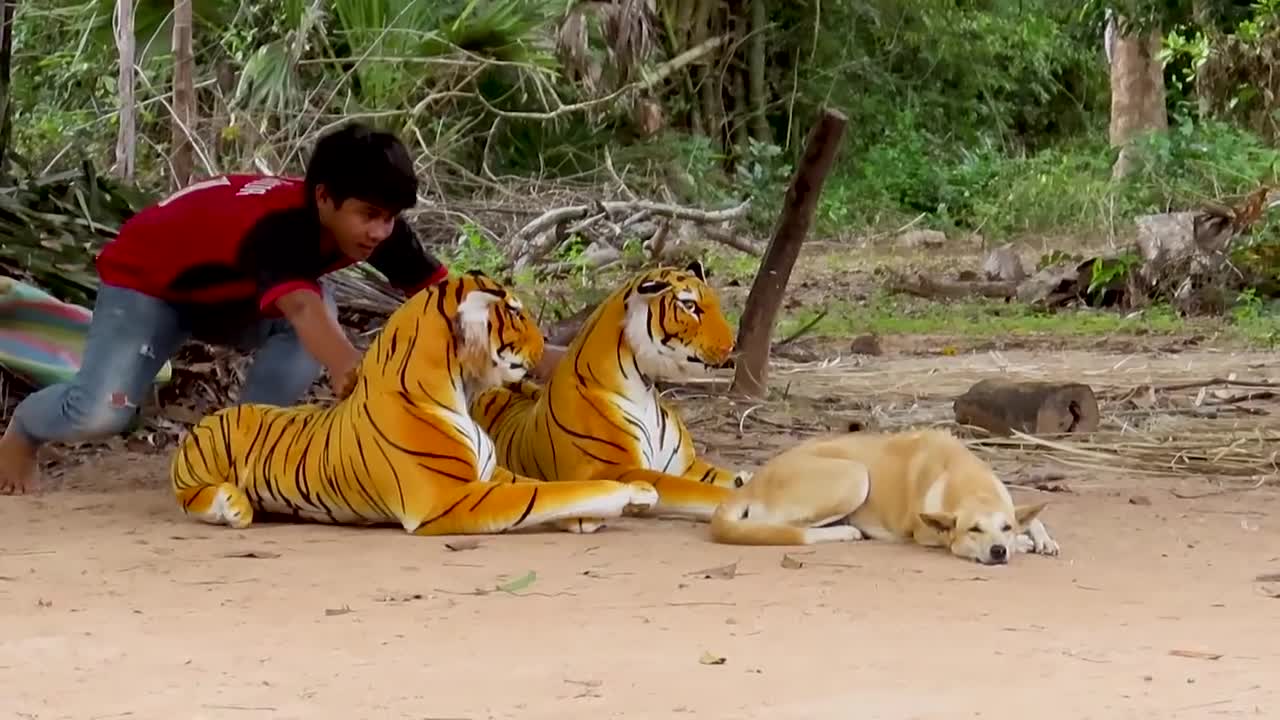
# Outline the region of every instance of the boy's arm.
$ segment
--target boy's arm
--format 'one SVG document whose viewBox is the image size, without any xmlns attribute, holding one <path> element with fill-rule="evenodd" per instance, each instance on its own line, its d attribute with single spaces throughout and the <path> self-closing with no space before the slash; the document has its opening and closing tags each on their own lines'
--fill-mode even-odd
<svg viewBox="0 0 1280 720">
<path fill-rule="evenodd" d="M 350 377 L 360 363 L 361 355 L 349 340 L 338 321 L 330 314 L 322 297 L 314 287 L 299 287 L 285 291 L 273 300 L 275 305 L 295 329 L 304 348 L 327 369 L 333 389 L 340 400 L 350 392 Z"/>
<path fill-rule="evenodd" d="M 326 305 L 319 284 L 305 270 L 307 259 L 316 253 L 316 240 L 307 237 L 289 223 L 287 216 L 266 218 L 252 229 L 243 246 L 243 260 L 249 264 L 257 281 L 260 310 L 269 315 L 274 310 L 287 319 L 296 331 L 303 346 L 328 371 L 331 385 L 340 398 L 349 387 L 349 378 L 361 360 L 361 353 L 356 349 Z"/>
<path fill-rule="evenodd" d="M 369 258 L 368 263 L 383 274 L 393 286 L 410 296 L 422 289 L 445 279 L 448 275 L 448 268 L 422 247 L 414 233 L 403 218 L 397 218 L 392 234 L 379 245 Z"/>
</svg>

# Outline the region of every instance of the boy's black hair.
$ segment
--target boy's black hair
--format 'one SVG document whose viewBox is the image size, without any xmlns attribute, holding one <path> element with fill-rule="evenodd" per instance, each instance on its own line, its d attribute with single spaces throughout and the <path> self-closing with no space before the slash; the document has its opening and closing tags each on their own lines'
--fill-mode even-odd
<svg viewBox="0 0 1280 720">
<path fill-rule="evenodd" d="M 359 122 L 352 122 L 324 136 L 317 142 L 307 166 L 305 185 L 309 204 L 314 203 L 316 185 L 323 184 L 337 206 L 348 199 L 355 198 L 394 213 L 413 207 L 417 199 L 418 182 L 412 161 L 404 145 L 394 134 L 373 129 Z"/>
</svg>

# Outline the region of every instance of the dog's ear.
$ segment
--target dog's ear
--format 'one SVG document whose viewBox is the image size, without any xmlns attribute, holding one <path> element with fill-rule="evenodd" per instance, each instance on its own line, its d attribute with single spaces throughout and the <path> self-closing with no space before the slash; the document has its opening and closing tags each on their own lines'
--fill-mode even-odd
<svg viewBox="0 0 1280 720">
<path fill-rule="evenodd" d="M 1015 506 L 1015 516 L 1017 523 L 1020 527 L 1024 527 L 1033 520 L 1046 508 L 1048 501 L 1031 504 Z"/>
<path fill-rule="evenodd" d="M 949 533 L 953 531 L 956 525 L 956 514 L 947 512 L 939 512 L 937 513 L 920 513 L 919 517 L 924 524 L 934 530 L 943 533 Z"/>
</svg>

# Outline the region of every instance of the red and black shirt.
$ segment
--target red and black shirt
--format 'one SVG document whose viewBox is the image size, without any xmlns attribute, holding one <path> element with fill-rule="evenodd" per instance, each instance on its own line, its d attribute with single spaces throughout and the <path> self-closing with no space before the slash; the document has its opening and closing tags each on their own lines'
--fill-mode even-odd
<svg viewBox="0 0 1280 720">
<path fill-rule="evenodd" d="M 225 175 L 194 183 L 130 218 L 97 258 L 97 270 L 103 283 L 135 290 L 176 304 L 221 327 L 243 324 L 262 316 L 277 316 L 276 299 L 298 288 L 319 290 L 318 277 L 355 263 L 335 246 L 325 243 L 315 211 L 308 206 L 302 179 L 256 175 Z M 397 218 L 392 234 L 380 244 L 367 261 L 399 289 L 410 294 L 447 277 L 447 268 L 424 250 L 404 220 Z"/>
</svg>

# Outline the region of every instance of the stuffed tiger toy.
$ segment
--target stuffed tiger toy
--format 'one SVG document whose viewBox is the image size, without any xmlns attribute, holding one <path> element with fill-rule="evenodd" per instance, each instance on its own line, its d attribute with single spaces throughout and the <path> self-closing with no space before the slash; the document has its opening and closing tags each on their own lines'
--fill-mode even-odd
<svg viewBox="0 0 1280 720">
<path fill-rule="evenodd" d="M 184 512 L 206 522 L 244 529 L 258 511 L 323 523 L 361 525 L 397 524 L 415 535 L 484 534 L 549 524 L 580 532 L 579 520 L 621 516 L 623 511 L 651 507 L 657 500 L 656 490 L 646 483 L 597 480 L 552 484 L 516 475 L 496 465 L 494 443 L 468 415 L 468 398 L 485 388 L 521 380 L 542 357 L 544 339 L 535 321 L 516 297 L 494 280 L 474 271 L 419 291 L 392 314 L 364 355 L 351 394 L 333 406 L 303 405 L 285 408 L 251 403 L 230 407 L 204 417 L 187 433 L 171 462 L 172 488 Z"/>
<path fill-rule="evenodd" d="M 488 389 L 475 397 L 470 413 L 497 444 L 498 464 L 515 472 L 548 481 L 580 482 L 592 479 L 647 482 L 657 488 L 658 502 L 652 511 L 708 521 L 719 503 L 749 480 L 751 474 L 718 468 L 697 457 L 689 431 L 675 410 L 660 397 L 654 382 L 687 379 L 730 364 L 734 345 L 732 332 L 700 262 L 683 269 L 662 268 L 640 274 L 610 295 L 590 316 L 543 388 L 530 381 Z"/>
</svg>

